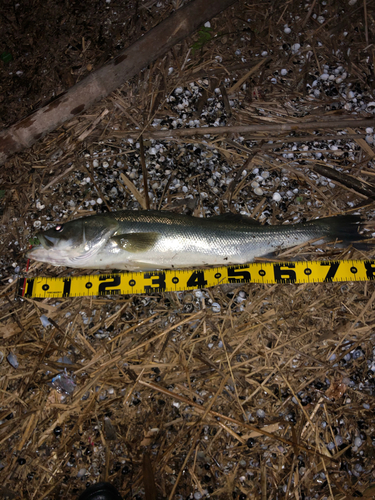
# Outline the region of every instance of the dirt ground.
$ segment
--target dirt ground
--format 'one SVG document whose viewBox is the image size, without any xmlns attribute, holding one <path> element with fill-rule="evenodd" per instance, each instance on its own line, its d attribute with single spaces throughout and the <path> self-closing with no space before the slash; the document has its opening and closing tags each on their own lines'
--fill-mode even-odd
<svg viewBox="0 0 375 500">
<path fill-rule="evenodd" d="M 103 101 L 49 135 L 31 149 L 11 158 L 0 170 L 1 235 L 0 244 L 0 493 L 4 498 L 57 499 L 76 498 L 85 487 L 101 480 L 111 481 L 125 498 L 146 498 L 321 499 L 373 498 L 375 494 L 375 334 L 375 291 L 372 281 L 311 284 L 236 284 L 185 292 L 37 299 L 15 297 L 18 277 L 26 275 L 26 251 L 36 231 L 80 216 L 119 209 L 140 209 L 146 202 L 140 135 L 143 130 L 149 207 L 207 217 L 228 211 L 251 215 L 264 224 L 288 223 L 321 217 L 358 212 L 368 224 L 368 237 L 373 237 L 374 206 L 375 8 L 373 1 L 306 0 L 255 2 L 239 1 Z M 48 103 L 120 52 L 185 3 L 181 1 L 79 1 L 2 0 L 0 7 L 0 130 Z M 196 127 L 258 125 L 260 130 L 242 134 L 215 134 L 153 139 L 152 132 Z M 299 248 L 298 259 L 374 258 L 373 246 L 367 251 Z M 68 276 L 72 270 L 33 263 L 26 276 Z M 369 126 L 340 128 L 341 119 L 369 119 Z M 328 167 L 341 174 L 341 182 L 331 177 Z M 282 131 L 282 124 L 295 124 L 293 132 Z M 321 122 L 321 127 L 306 128 L 307 121 Z M 363 191 L 352 179 L 360 180 L 367 190 Z M 73 276 L 89 272 L 74 270 Z"/>
</svg>

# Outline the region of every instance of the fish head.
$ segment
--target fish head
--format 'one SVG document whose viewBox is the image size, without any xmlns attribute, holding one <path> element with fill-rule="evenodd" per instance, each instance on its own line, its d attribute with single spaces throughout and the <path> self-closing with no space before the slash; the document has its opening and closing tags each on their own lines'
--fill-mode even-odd
<svg viewBox="0 0 375 500">
<path fill-rule="evenodd" d="M 105 246 L 109 239 L 118 230 L 118 222 L 108 216 L 97 215 L 74 220 L 63 224 L 59 224 L 43 232 L 39 232 L 36 236 L 39 242 L 37 246 L 32 247 L 27 253 L 27 257 L 34 260 L 47 263 L 54 265 L 62 265 L 72 267 L 83 267 L 91 262 L 99 251 Z"/>
</svg>

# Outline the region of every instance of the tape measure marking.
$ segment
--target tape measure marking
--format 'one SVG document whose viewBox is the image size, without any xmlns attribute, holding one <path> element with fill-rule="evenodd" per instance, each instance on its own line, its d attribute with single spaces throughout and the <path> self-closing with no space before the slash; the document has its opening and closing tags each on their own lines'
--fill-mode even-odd
<svg viewBox="0 0 375 500">
<path fill-rule="evenodd" d="M 308 283 L 354 281 L 367 281 L 375 279 L 375 260 L 346 260 L 342 261 L 320 261 L 273 263 L 254 263 L 243 265 L 204 269 L 172 270 L 145 272 L 128 272 L 56 278 L 49 277 L 22 278 L 18 279 L 17 295 L 30 298 L 93 296 L 132 294 L 148 294 L 158 292 L 190 290 L 210 287 L 227 283 L 261 283 L 265 284 L 284 283 Z"/>
</svg>

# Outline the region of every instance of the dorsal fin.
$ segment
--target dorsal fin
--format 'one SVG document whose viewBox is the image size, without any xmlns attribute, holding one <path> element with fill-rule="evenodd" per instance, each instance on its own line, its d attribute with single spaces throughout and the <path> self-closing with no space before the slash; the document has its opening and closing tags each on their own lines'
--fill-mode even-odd
<svg viewBox="0 0 375 500">
<path fill-rule="evenodd" d="M 209 218 L 225 222 L 230 222 L 243 224 L 247 224 L 253 226 L 261 226 L 260 222 L 248 216 L 246 216 L 239 214 L 235 214 L 230 212 L 222 214 L 211 217 Z"/>
</svg>

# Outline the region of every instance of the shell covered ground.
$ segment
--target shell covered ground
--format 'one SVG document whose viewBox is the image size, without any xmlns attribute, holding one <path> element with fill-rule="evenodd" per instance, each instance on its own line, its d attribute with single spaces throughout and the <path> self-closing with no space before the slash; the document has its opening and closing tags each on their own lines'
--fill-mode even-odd
<svg viewBox="0 0 375 500">
<path fill-rule="evenodd" d="M 68 276 L 88 272 L 33 263 L 27 273 L 25 253 L 36 231 L 71 219 L 108 210 L 151 208 L 208 217 L 229 211 L 253 216 L 263 224 L 282 224 L 341 214 L 361 213 L 370 239 L 375 232 L 374 71 L 375 8 L 372 1 L 264 1 L 256 3 L 239 1 L 105 99 L 1 167 L 0 302 L 0 495 L 10 498 L 61 499 L 76 498 L 85 487 L 101 480 L 111 481 L 125 498 L 305 499 L 343 499 L 375 497 L 375 333 L 375 291 L 372 281 L 305 284 L 233 284 L 191 291 L 130 295 L 31 299 L 15 297 L 18 276 Z M 1 3 L 1 124 L 5 128 L 48 102 L 135 41 L 184 2 L 101 2 L 5 2 Z M 287 256 L 301 259 L 374 258 L 371 245 L 367 252 L 350 249 L 335 251 L 304 247 Z M 366 118 L 369 125 L 341 127 L 342 120 Z M 257 126 L 239 134 L 227 129 L 238 125 Z M 217 133 L 203 134 L 201 127 L 217 127 Z M 181 129 L 195 129 L 197 134 L 184 136 Z"/>
</svg>

